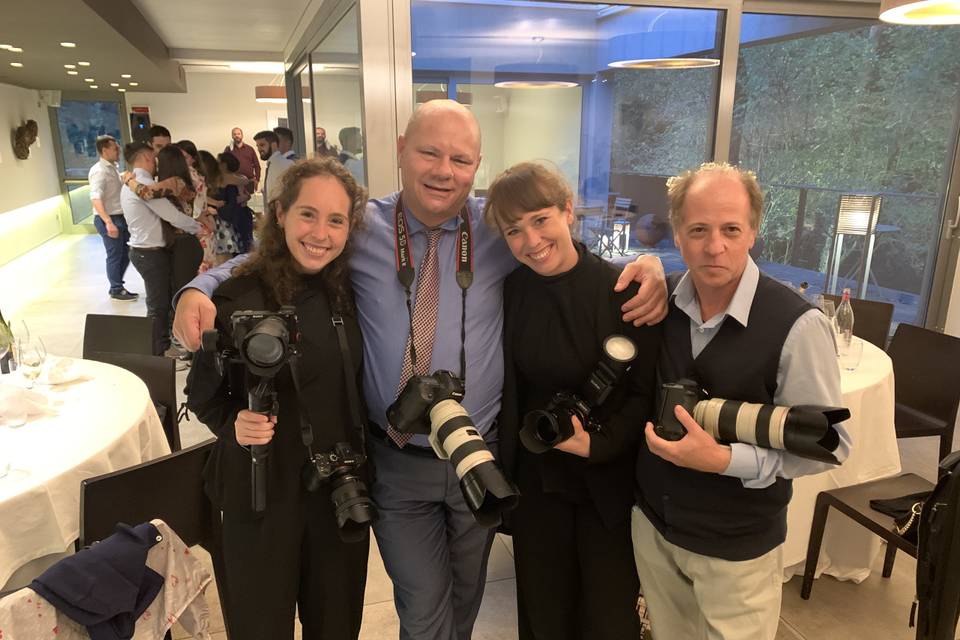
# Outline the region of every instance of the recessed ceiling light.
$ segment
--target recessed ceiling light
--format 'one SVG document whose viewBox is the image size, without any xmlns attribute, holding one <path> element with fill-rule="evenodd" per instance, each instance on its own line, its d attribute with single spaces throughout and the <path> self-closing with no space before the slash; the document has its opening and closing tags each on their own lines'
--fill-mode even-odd
<svg viewBox="0 0 960 640">
<path fill-rule="evenodd" d="M 110 83 L 110 86 L 113 87 L 119 87 L 119 83 Z"/>
<path fill-rule="evenodd" d="M 75 69 L 76 67 L 76 65 L 72 64 L 66 64 L 65 63 L 64 68 L 69 69 Z"/>
<path fill-rule="evenodd" d="M 78 61 L 77 65 L 85 67 L 90 66 L 91 63 L 87 61 Z"/>
<path fill-rule="evenodd" d="M 95 79 L 93 78 L 84 78 L 84 81 L 90 83 L 96 82 L 95 81 Z"/>
<path fill-rule="evenodd" d="M 68 70 L 67 73 L 69 75 L 74 75 L 72 76 L 78 75 L 78 72 L 74 70 Z"/>
<path fill-rule="evenodd" d="M 120 88 L 119 87 L 118 92 L 126 92 L 126 89 L 122 88 Z"/>
<path fill-rule="evenodd" d="M 90 88 L 93 89 L 97 89 L 99 88 L 98 85 L 90 85 Z"/>
<path fill-rule="evenodd" d="M 494 86 L 498 88 L 527 89 L 571 88 L 579 85 L 575 82 L 547 80 L 511 80 L 507 81 L 494 82 Z"/>
<path fill-rule="evenodd" d="M 61 42 L 59 43 L 61 47 L 70 48 L 74 48 L 76 47 L 76 43 L 70 42 Z"/>
<path fill-rule="evenodd" d="M 128 79 L 132 77 L 131 74 L 121 74 L 121 78 L 126 79 Z"/>
<path fill-rule="evenodd" d="M 139 86 L 139 83 L 137 82 L 130 82 L 128 86 L 135 87 Z"/>
<path fill-rule="evenodd" d="M 11 47 L 7 50 L 13 53 L 22 53 L 23 49 L 19 47 Z"/>
<path fill-rule="evenodd" d="M 623 60 L 608 63 L 608 67 L 616 68 L 637 69 L 683 69 L 712 67 L 720 65 L 720 59 L 700 58 L 689 58 L 680 57 L 676 58 L 657 58 L 645 59 Z"/>
<path fill-rule="evenodd" d="M 18 68 L 23 67 L 23 64 L 19 62 L 12 62 L 11 61 L 10 66 Z"/>
<path fill-rule="evenodd" d="M 0 44 L 0 49 L 2 49 L 7 50 L 12 48 L 13 46 L 14 45 L 6 44 Z"/>
</svg>

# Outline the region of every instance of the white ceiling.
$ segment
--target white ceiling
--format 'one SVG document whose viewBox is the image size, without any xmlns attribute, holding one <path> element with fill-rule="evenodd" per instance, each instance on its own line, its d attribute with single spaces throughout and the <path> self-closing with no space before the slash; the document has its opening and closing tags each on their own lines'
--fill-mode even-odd
<svg viewBox="0 0 960 640">
<path fill-rule="evenodd" d="M 303 15 L 311 0 L 131 0 L 170 49 L 183 49 L 281 53 L 300 23 L 312 17 Z"/>
</svg>

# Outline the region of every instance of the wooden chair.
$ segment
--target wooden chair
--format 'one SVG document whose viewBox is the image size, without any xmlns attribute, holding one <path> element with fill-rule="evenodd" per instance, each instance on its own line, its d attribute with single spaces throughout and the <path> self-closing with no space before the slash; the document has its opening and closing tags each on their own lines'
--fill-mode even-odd
<svg viewBox="0 0 960 640">
<path fill-rule="evenodd" d="M 808 547 L 801 591 L 802 599 L 809 599 L 818 562 L 825 527 L 829 510 L 832 507 L 887 541 L 882 576 L 887 579 L 891 576 L 897 550 L 901 550 L 916 558 L 917 554 L 916 545 L 894 532 L 894 519 L 869 507 L 870 500 L 897 497 L 932 490 L 934 485 L 916 475 L 907 473 L 899 476 L 821 492 L 817 496 Z"/>
<path fill-rule="evenodd" d="M 153 355 L 154 327 L 154 319 L 150 317 L 91 314 L 86 315 L 83 342 L 83 359 L 91 359 L 90 354 L 97 352 L 114 352 Z"/>
<path fill-rule="evenodd" d="M 176 378 L 175 361 L 167 357 L 129 353 L 104 352 L 94 351 L 84 356 L 89 359 L 115 365 L 137 375 L 146 384 L 151 398 L 157 408 L 171 452 L 181 450 L 181 442 L 177 412 Z"/>
<path fill-rule="evenodd" d="M 887 351 L 893 362 L 896 401 L 895 408 L 895 425 L 897 438 L 940 436 L 940 443 L 938 460 L 943 460 L 951 451 L 960 398 L 960 340 L 952 336 L 901 322 L 898 327 Z"/>
<path fill-rule="evenodd" d="M 889 303 L 855 298 L 851 297 L 850 301 L 855 318 L 853 334 L 875 345 L 881 349 L 885 349 L 889 339 L 890 327 L 894 310 L 894 305 Z M 833 301 L 838 308 L 842 297 L 830 294 L 823 294 L 824 299 Z"/>
<path fill-rule="evenodd" d="M 122 470 L 82 480 L 80 491 L 80 512 L 78 550 L 112 534 L 117 524 L 121 522 L 133 525 L 159 518 L 166 522 L 188 546 L 199 545 L 211 554 L 222 609 L 225 601 L 226 585 L 222 553 L 222 536 L 220 515 L 207 498 L 203 486 L 203 471 L 216 440 L 212 439 L 160 458 Z"/>
</svg>

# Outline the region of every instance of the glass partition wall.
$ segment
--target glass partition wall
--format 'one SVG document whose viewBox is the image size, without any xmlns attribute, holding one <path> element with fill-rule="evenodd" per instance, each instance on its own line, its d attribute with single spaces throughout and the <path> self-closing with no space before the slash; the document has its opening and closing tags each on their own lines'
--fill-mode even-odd
<svg viewBox="0 0 960 640">
<path fill-rule="evenodd" d="M 377 196 L 399 187 L 393 142 L 415 105 L 440 96 L 458 100 L 473 110 L 481 125 L 484 157 L 474 185 L 480 196 L 498 173 L 518 161 L 536 159 L 553 162 L 577 193 L 578 233 L 595 251 L 618 263 L 640 252 L 659 254 L 668 270 L 683 267 L 667 221 L 665 178 L 709 160 L 728 160 L 756 171 L 767 195 L 765 218 L 753 256 L 765 273 L 796 286 L 806 281 L 814 292 L 847 285 L 865 297 L 895 304 L 895 320 L 925 324 L 929 300 L 940 300 L 944 278 L 945 215 L 955 215 L 959 188 L 948 179 L 955 169 L 960 98 L 960 27 L 905 27 L 878 23 L 875 7 L 809 2 L 771 4 L 737 0 L 665 0 L 664 4 L 465 0 L 331 0 L 337 11 L 319 44 L 310 49 L 313 121 L 303 127 L 324 127 L 328 143 L 342 147 L 341 132 L 355 127 L 361 140 L 350 140 Z M 837 227 L 839 199 L 844 193 L 880 196 L 879 213 L 861 234 Z"/>
</svg>

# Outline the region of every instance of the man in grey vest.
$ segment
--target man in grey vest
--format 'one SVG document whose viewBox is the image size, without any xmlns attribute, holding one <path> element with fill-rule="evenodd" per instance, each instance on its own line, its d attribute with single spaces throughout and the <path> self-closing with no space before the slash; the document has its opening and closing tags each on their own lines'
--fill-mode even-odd
<svg viewBox="0 0 960 640">
<path fill-rule="evenodd" d="M 679 406 L 675 414 L 688 432 L 678 441 L 662 440 L 648 422 L 636 469 L 638 505 L 633 509 L 632 530 L 636 563 L 656 637 L 713 640 L 774 639 L 778 625 L 782 584 L 782 546 L 786 533 L 786 513 L 791 494 L 791 478 L 823 471 L 830 466 L 785 452 L 741 443 L 719 444 Z M 824 315 L 791 289 L 760 273 L 749 254 L 761 223 L 763 197 L 753 173 L 725 164 L 710 163 L 671 179 L 667 186 L 674 237 L 689 271 L 669 278 L 671 297 L 658 371 L 662 383 L 691 378 L 714 397 L 765 404 L 843 406 L 832 329 Z M 849 453 L 851 442 L 841 424 L 837 457 L 841 462 Z"/>
</svg>

